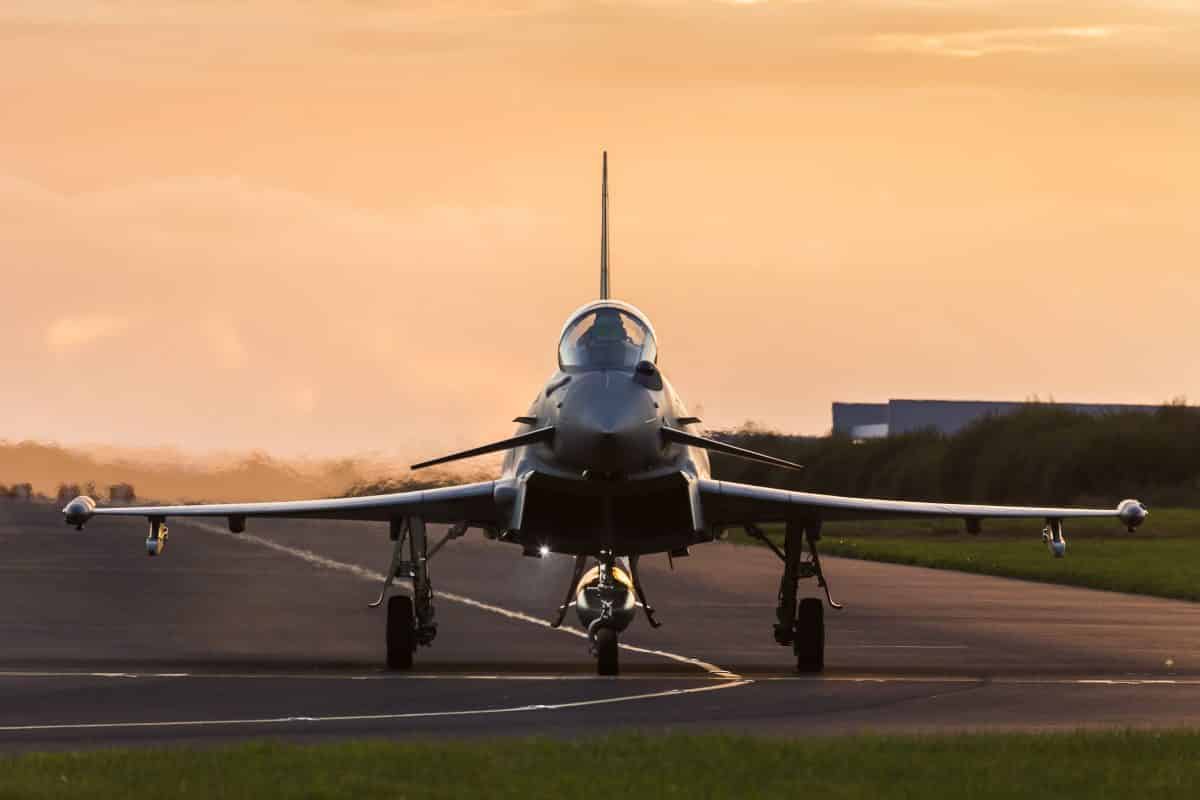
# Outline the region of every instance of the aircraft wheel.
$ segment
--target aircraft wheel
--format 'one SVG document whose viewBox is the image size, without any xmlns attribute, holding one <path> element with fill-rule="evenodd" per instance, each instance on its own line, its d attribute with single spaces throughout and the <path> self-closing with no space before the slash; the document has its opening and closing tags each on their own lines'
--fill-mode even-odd
<svg viewBox="0 0 1200 800">
<path fill-rule="evenodd" d="M 597 674 L 603 676 L 615 676 L 619 674 L 618 644 L 617 632 L 609 628 L 602 628 L 595 634 L 595 647 L 597 655 Z"/>
<path fill-rule="evenodd" d="M 824 606 L 819 598 L 805 598 L 799 603 L 793 648 L 797 661 L 797 671 L 804 673 L 818 673 L 823 671 L 825 639 L 823 618 Z"/>
<path fill-rule="evenodd" d="M 413 604 L 411 598 L 405 595 L 395 595 L 388 600 L 386 640 L 387 650 L 387 665 L 389 669 L 400 670 L 412 669 L 416 641 Z"/>
</svg>

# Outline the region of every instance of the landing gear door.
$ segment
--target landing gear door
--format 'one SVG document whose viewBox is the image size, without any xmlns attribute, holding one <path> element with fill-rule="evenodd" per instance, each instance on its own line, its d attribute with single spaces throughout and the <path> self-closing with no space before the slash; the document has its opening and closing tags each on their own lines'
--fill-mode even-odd
<svg viewBox="0 0 1200 800">
<path fill-rule="evenodd" d="M 693 476 L 685 472 L 680 472 L 685 481 L 691 521 L 692 530 L 698 533 L 704 531 L 705 527 L 699 481 Z"/>
<path fill-rule="evenodd" d="M 496 503 L 502 507 L 507 506 L 509 510 L 508 517 L 508 529 L 512 531 L 521 531 L 528 489 L 528 482 L 534 473 L 528 472 L 512 480 L 497 483 L 494 495 Z"/>
</svg>

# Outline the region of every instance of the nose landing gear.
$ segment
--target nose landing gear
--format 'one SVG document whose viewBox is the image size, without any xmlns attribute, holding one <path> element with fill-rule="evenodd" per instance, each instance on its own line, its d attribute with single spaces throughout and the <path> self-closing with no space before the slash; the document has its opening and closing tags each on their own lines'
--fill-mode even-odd
<svg viewBox="0 0 1200 800">
<path fill-rule="evenodd" d="M 619 565 L 611 550 L 603 550 L 596 558 L 597 564 L 591 571 L 586 570 L 588 556 L 577 555 L 566 596 L 550 626 L 558 628 L 562 623 L 569 608 L 575 608 L 580 623 L 586 630 L 591 653 L 597 660 L 597 674 L 601 676 L 614 676 L 619 674 L 619 634 L 632 622 L 639 600 L 645 608 L 644 597 L 637 583 L 635 561 L 631 558 L 628 570 Z M 647 616 L 654 623 L 652 607 Z"/>
<path fill-rule="evenodd" d="M 595 634 L 593 638 L 593 650 L 597 660 L 597 675 L 604 676 L 615 676 L 619 674 L 619 649 L 618 634 L 616 630 L 610 627 L 601 627 Z"/>
<path fill-rule="evenodd" d="M 580 593 L 581 601 L 577 606 L 582 622 L 587 619 L 582 612 L 587 608 L 596 615 L 586 624 L 592 651 L 597 660 L 597 674 L 601 676 L 615 676 L 619 674 L 619 632 L 627 626 L 632 616 L 631 587 L 617 579 L 615 561 L 611 551 L 603 551 L 599 557 L 598 570 L 595 582 L 583 588 Z"/>
</svg>

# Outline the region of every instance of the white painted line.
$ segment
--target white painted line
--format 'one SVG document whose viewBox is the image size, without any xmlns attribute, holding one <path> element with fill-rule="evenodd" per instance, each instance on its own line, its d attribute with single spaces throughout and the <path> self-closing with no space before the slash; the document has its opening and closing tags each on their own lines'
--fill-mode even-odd
<svg viewBox="0 0 1200 800">
<path fill-rule="evenodd" d="M 267 725 L 306 723 L 395 721 L 400 720 L 475 716 L 575 709 L 601 705 L 685 695 L 739 687 L 753 683 L 748 680 L 723 682 L 685 689 L 677 689 L 607 698 L 559 703 L 450 711 L 416 712 L 385 714 L 314 716 L 200 720 L 180 720 L 137 722 L 43 724 L 0 726 L 0 732 L 25 732 L 71 730 L 170 728 L 216 726 Z"/>
<path fill-rule="evenodd" d="M 183 673 L 136 672 L 113 673 L 109 672 L 16 670 L 12 671 L 0 671 L 0 680 L 11 678 L 58 678 L 141 679 L 256 680 L 348 681 L 519 681 L 527 682 L 548 681 L 595 681 L 597 676 L 586 673 L 552 673 L 510 674 L 456 673 L 385 672 L 366 674 L 272 673 L 223 673 L 219 672 Z M 713 676 L 705 675 L 627 673 L 611 677 L 612 681 L 676 681 L 694 682 L 708 680 Z"/>
<path fill-rule="evenodd" d="M 1200 678 L 1176 679 L 1145 679 L 1129 678 L 1125 679 L 1029 677 L 981 676 L 876 676 L 797 675 L 793 676 L 768 676 L 756 677 L 755 681 L 764 682 L 854 683 L 894 684 L 964 684 L 1032 686 L 1200 686 Z"/>
<path fill-rule="evenodd" d="M 355 565 L 331 559 L 307 549 L 291 547 L 273 540 L 247 533 L 235 534 L 224 527 L 207 523 L 188 521 L 186 525 L 240 541 L 257 544 L 325 568 L 355 575 L 364 579 L 381 583 L 386 579 L 384 574 Z M 466 596 L 438 590 L 436 596 L 449 601 L 469 606 L 505 617 L 587 639 L 587 633 L 577 628 L 565 625 L 555 629 L 544 619 L 477 600 Z M 722 680 L 737 680 L 740 676 L 719 666 L 682 655 L 661 650 L 654 650 L 621 643 L 619 647 L 627 651 L 653 655 L 702 669 L 714 678 Z"/>
<path fill-rule="evenodd" d="M 583 673 L 505 674 L 465 673 L 445 674 L 381 672 L 368 674 L 250 673 L 199 673 L 40 671 L 0 671 L 0 680 L 14 678 L 92 678 L 117 680 L 140 679 L 355 681 L 489 681 L 493 682 L 596 681 L 596 676 Z M 974 683 L 1004 685 L 1154 686 L 1200 686 L 1200 677 L 1168 678 L 1109 678 L 1013 676 L 882 676 L 769 674 L 739 680 L 771 682 L 786 681 L 816 683 L 866 683 L 879 684 Z M 690 682 L 703 681 L 714 676 L 665 674 L 623 674 L 606 680 L 617 682 L 646 681 L 653 682 Z"/>
<path fill-rule="evenodd" d="M 831 644 L 826 646 L 830 649 L 907 649 L 930 650 L 964 650 L 970 648 L 966 645 L 933 645 L 911 644 Z"/>
<path fill-rule="evenodd" d="M 1182 681 L 1171 679 L 1082 679 L 1074 682 L 1083 685 L 1174 685 L 1187 684 L 1191 685 L 1200 684 L 1200 681 Z"/>
</svg>

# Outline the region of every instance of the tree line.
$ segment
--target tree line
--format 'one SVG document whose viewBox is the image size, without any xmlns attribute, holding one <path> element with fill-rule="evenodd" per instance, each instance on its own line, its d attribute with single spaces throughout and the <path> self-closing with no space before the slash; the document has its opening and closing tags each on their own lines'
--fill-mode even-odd
<svg viewBox="0 0 1200 800">
<path fill-rule="evenodd" d="M 815 492 L 881 497 L 982 503 L 1111 504 L 1125 497 L 1136 497 L 1151 505 L 1200 506 L 1200 408 L 1169 404 L 1152 413 L 1124 412 L 1094 416 L 1051 405 L 1036 404 L 1013 414 L 984 417 L 952 436 L 929 430 L 857 442 L 844 435 L 805 438 L 751 427 L 710 433 L 714 438 L 804 464 L 804 471 L 795 472 L 714 454 L 713 475 L 721 479 Z"/>
</svg>

